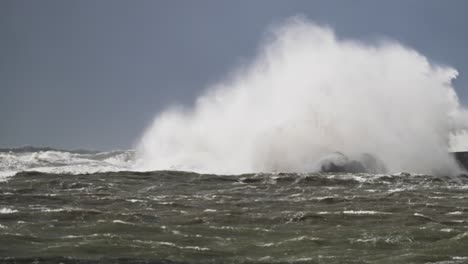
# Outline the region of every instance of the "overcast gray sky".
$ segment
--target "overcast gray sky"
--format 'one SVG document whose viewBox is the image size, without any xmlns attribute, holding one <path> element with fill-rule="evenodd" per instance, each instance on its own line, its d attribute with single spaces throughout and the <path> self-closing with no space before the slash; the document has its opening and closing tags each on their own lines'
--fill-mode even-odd
<svg viewBox="0 0 468 264">
<path fill-rule="evenodd" d="M 427 1 L 373 1 L 283 1 L 261 0 L 229 1 L 125 0 L 74 0 L 0 0 L 0 147 L 18 146 L 27 144 L 65 148 L 113 149 L 131 147 L 158 112 L 173 104 L 190 104 L 207 85 L 220 79 L 237 65 L 250 59 L 255 53 L 262 35 L 269 26 L 299 13 L 314 21 L 332 26 L 340 36 L 371 40 L 383 36 L 398 40 L 422 53 L 434 61 L 455 67 L 460 73 L 455 86 L 463 104 L 468 106 L 468 15 L 468 1 Z"/>
</svg>

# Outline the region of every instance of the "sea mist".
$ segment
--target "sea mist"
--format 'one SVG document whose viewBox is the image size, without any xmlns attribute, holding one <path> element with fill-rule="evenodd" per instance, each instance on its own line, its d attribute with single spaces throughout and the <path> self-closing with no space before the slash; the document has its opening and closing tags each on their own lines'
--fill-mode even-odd
<svg viewBox="0 0 468 264">
<path fill-rule="evenodd" d="M 383 40 L 371 43 L 337 37 L 332 29 L 315 24 L 303 18 L 296 17 L 269 31 L 260 48 L 257 56 L 250 64 L 241 66 L 225 80 L 210 87 L 197 100 L 193 108 L 172 108 L 158 115 L 141 139 L 137 148 L 138 157 L 137 168 L 146 170 L 171 169 L 213 173 L 236 173 L 281 171 L 288 172 L 312 172 L 320 170 L 321 161 L 330 157 L 343 155 L 352 160 L 359 160 L 369 154 L 385 165 L 385 172 L 395 173 L 403 171 L 417 173 L 453 175 L 461 171 L 448 152 L 449 135 L 467 127 L 467 112 L 460 107 L 457 96 L 450 81 L 457 76 L 457 71 L 452 68 L 435 64 L 419 53 L 394 41 Z"/>
</svg>

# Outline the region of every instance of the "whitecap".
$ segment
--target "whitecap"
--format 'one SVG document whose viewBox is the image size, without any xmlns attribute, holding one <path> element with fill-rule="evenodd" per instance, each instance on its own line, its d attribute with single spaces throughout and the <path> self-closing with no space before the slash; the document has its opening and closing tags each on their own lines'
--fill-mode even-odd
<svg viewBox="0 0 468 264">
<path fill-rule="evenodd" d="M 1 208 L 0 210 L 0 214 L 10 214 L 18 212 L 19 211 L 14 209 L 8 208 Z"/>
</svg>

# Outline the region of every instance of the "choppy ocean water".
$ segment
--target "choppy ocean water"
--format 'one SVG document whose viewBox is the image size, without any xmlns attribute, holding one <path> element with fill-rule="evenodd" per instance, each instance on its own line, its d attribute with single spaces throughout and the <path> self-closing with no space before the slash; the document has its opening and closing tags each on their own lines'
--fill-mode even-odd
<svg viewBox="0 0 468 264">
<path fill-rule="evenodd" d="M 173 171 L 136 172 L 128 171 L 116 172 L 122 167 L 115 162 L 115 157 L 105 157 L 101 154 L 100 162 L 111 164 L 115 172 L 99 172 L 97 165 L 89 161 L 59 162 L 55 160 L 53 166 L 46 162 L 54 159 L 36 158 L 52 154 L 43 152 L 28 160 L 37 165 L 31 166 L 10 157 L 2 156 L 3 171 L 13 171 L 17 166 L 27 170 L 5 178 L 0 184 L 0 262 L 5 263 L 468 263 L 468 178 L 405 174 L 389 175 L 334 173 L 300 174 L 276 173 L 272 174 L 210 175 Z M 74 165 L 83 170 L 71 169 Z M 43 166 L 37 164 L 42 160 Z"/>
</svg>

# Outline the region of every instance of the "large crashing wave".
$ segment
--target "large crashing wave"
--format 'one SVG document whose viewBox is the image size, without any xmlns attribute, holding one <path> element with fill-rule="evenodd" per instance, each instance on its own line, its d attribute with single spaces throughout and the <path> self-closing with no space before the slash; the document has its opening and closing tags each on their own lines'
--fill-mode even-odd
<svg viewBox="0 0 468 264">
<path fill-rule="evenodd" d="M 407 171 L 417 173 L 455 174 L 460 170 L 448 152 L 449 135 L 456 130 L 466 128 L 467 112 L 459 106 L 458 98 L 450 82 L 458 72 L 452 68 L 434 64 L 418 52 L 393 41 L 379 41 L 375 44 L 338 38 L 330 28 L 319 26 L 302 18 L 294 18 L 271 31 L 261 48 L 260 53 L 251 64 L 240 68 L 229 78 L 209 88 L 206 93 L 198 98 L 193 109 L 172 108 L 159 115 L 143 136 L 137 148 L 139 159 L 136 167 L 140 169 L 173 169 L 215 173 L 234 173 L 284 171 L 291 172 L 308 172 L 320 170 L 320 161 L 338 151 L 350 159 L 359 160 L 370 155 L 383 163 L 388 172 Z"/>
</svg>

